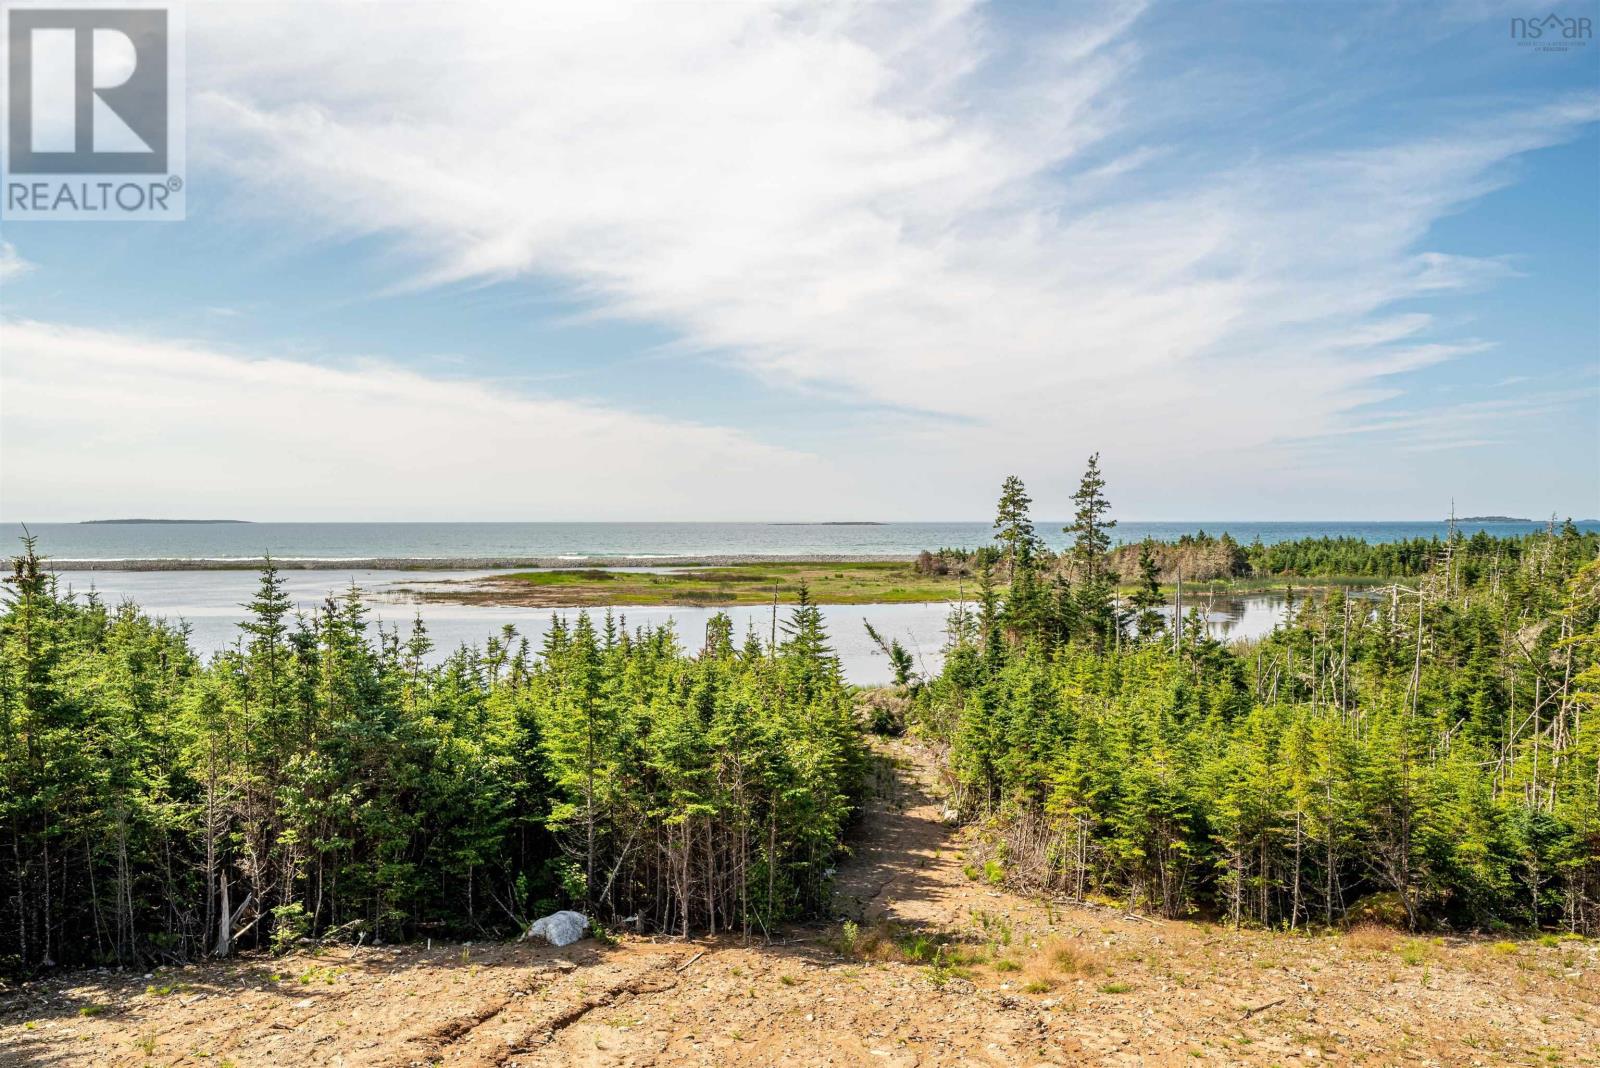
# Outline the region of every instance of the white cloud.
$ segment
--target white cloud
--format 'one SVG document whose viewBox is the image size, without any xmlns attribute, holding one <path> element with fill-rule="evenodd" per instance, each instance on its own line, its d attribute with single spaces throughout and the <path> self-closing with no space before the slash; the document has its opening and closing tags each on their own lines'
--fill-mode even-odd
<svg viewBox="0 0 1600 1068">
<path fill-rule="evenodd" d="M 1239 145 L 1234 156 L 1184 140 L 1184 111 L 1238 98 L 1239 83 L 1211 87 L 1188 71 L 1180 89 L 1142 65 L 1141 4 L 1075 10 L 1064 23 L 1021 40 L 997 27 L 993 10 L 957 0 L 937 4 L 192 5 L 191 155 L 239 182 L 233 209 L 271 212 L 299 234 L 382 235 L 411 269 L 407 284 L 554 277 L 591 298 L 597 313 L 660 322 L 682 334 L 681 349 L 726 361 L 780 384 L 931 415 L 874 416 L 831 446 L 829 491 L 808 496 L 802 485 L 783 495 L 804 502 L 784 510 L 877 517 L 971 514 L 1018 467 L 1043 511 L 1062 511 L 1084 456 L 1106 451 L 1120 503 L 1136 515 L 1215 514 L 1205 496 L 1219 469 L 1248 466 L 1259 516 L 1316 510 L 1322 492 L 1304 468 L 1331 437 L 1381 450 L 1387 425 L 1365 410 L 1400 395 L 1406 371 L 1492 351 L 1484 340 L 1441 340 L 1429 316 L 1396 302 L 1490 285 L 1511 272 L 1505 260 L 1452 256 L 1425 247 L 1430 226 L 1504 181 L 1515 156 L 1568 137 L 1600 114 L 1593 97 L 1373 137 L 1366 148 L 1308 149 L 1296 142 Z M 782 508 L 770 486 L 823 465 L 727 432 L 554 405 L 568 452 L 598 448 L 593 470 L 612 500 L 595 501 L 592 480 L 554 478 L 544 487 L 560 515 L 754 516 Z M 485 514 L 486 489 L 452 475 L 480 451 L 465 404 L 492 396 L 483 387 L 449 385 L 459 434 L 390 445 L 412 465 L 427 514 Z M 366 515 L 362 481 L 375 478 L 391 508 L 398 482 L 383 457 L 346 444 L 353 475 L 326 464 L 305 495 L 282 475 L 278 512 Z M 1379 503 L 1418 485 L 1438 486 L 1419 468 L 1322 473 Z M 366 423 L 429 425 L 384 369 L 363 395 Z M 723 475 L 691 472 L 725 446 L 744 457 L 752 491 L 728 502 Z M 655 461 L 587 439 L 623 419 L 669 459 Z M 293 366 L 298 384 L 324 373 L 305 366 L 226 361 L 235 388 L 268 367 Z M 206 456 L 239 453 L 228 423 L 216 423 Z M 1473 442 L 1499 435 L 1493 410 L 1474 420 Z M 265 422 L 245 421 L 252 449 L 267 449 Z M 340 390 L 359 392 L 367 373 L 337 374 Z M 132 352 L 189 351 L 133 342 Z"/>
<path fill-rule="evenodd" d="M 813 457 L 758 443 L 737 432 L 564 402 L 506 395 L 476 383 L 430 378 L 374 362 L 340 370 L 282 359 L 245 358 L 181 343 L 19 321 L 0 322 L 0 451 L 6 459 L 0 498 L 7 519 L 63 520 L 145 514 L 260 519 L 283 519 L 288 501 L 297 519 L 594 519 L 792 516 L 795 489 L 817 496 L 828 477 Z M 625 498 L 606 490 L 610 478 L 631 487 Z"/>
<path fill-rule="evenodd" d="M 1396 300 L 1490 284 L 1506 265 L 1418 248 L 1433 221 L 1500 183 L 1506 159 L 1564 138 L 1600 113 L 1594 98 L 1560 102 L 1360 150 L 1250 153 L 1232 161 L 1159 171 L 1169 131 L 1141 129 L 1137 4 L 1108 10 L 1024 42 L 1001 40 L 982 8 L 953 1 L 937 8 L 799 4 L 437 5 L 318 7 L 315 20 L 280 18 L 270 6 L 212 6 L 195 13 L 208 49 L 194 63 L 201 94 L 191 141 L 273 207 L 334 234 L 387 234 L 417 263 L 415 285 L 548 274 L 572 282 L 606 313 L 668 323 L 696 348 L 772 379 L 963 420 L 865 427 L 854 449 L 937 467 L 961 492 L 993 482 L 1006 456 L 1046 457 L 1038 474 L 1064 491 L 1090 447 L 1115 452 L 1127 477 L 1179 481 L 1261 446 L 1336 433 L 1362 405 L 1395 395 L 1394 374 L 1484 349 L 1479 342 L 1430 342 L 1428 316 L 1386 312 Z M 1171 436 L 1204 412 L 1206 430 L 1175 453 Z"/>
<path fill-rule="evenodd" d="M 20 256 L 10 242 L 0 240 L 0 284 L 12 281 L 31 270 L 34 265 Z"/>
</svg>

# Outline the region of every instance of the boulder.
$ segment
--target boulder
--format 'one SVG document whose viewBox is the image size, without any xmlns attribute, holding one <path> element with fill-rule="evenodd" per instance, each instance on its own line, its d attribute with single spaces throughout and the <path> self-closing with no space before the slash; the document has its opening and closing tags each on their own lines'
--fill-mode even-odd
<svg viewBox="0 0 1600 1068">
<path fill-rule="evenodd" d="M 533 938 L 543 938 L 551 945 L 559 947 L 566 946 L 583 938 L 588 928 L 589 922 L 583 914 L 568 910 L 562 910 L 543 917 L 533 922 L 522 937 L 525 940 Z"/>
</svg>

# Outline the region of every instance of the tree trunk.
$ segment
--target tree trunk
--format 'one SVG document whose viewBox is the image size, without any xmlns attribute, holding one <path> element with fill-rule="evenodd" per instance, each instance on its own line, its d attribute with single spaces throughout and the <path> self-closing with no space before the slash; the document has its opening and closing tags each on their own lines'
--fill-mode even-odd
<svg viewBox="0 0 1600 1068">
<path fill-rule="evenodd" d="M 213 950 L 215 956 L 225 958 L 232 953 L 234 913 L 231 904 L 230 887 L 225 871 L 219 873 L 220 895 L 217 935 Z M 246 903 L 250 900 L 247 896 Z"/>
</svg>

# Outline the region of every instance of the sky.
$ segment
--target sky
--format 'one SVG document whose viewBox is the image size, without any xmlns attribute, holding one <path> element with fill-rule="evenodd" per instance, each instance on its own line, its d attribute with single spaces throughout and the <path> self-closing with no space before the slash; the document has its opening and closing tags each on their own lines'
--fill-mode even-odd
<svg viewBox="0 0 1600 1068">
<path fill-rule="evenodd" d="M 1530 3 L 787 3 L 485 4 L 450 3 L 190 3 L 187 8 L 187 221 L 177 223 L 0 222 L 0 519 L 43 522 L 131 515 L 269 520 L 949 520 L 989 518 L 1003 477 L 1020 475 L 1042 516 L 1065 516 L 1088 454 L 1099 452 L 1115 514 L 1132 519 L 1433 519 L 1447 514 L 1600 515 L 1600 40 L 1565 53 L 1531 52 L 1510 39 L 1509 19 L 1548 11 Z M 1600 3 L 1561 3 L 1554 10 L 1600 22 Z"/>
</svg>

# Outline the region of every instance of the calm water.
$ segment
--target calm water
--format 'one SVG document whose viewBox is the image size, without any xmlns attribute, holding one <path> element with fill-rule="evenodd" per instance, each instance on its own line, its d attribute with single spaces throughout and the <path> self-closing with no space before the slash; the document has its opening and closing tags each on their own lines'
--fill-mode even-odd
<svg viewBox="0 0 1600 1068">
<path fill-rule="evenodd" d="M 285 560 L 437 560 L 544 557 L 603 560 L 608 557 L 739 555 L 912 555 L 921 550 L 945 547 L 973 548 L 992 541 L 992 526 L 982 522 L 859 524 L 855 525 L 733 523 L 260 523 L 238 524 L 29 524 L 44 554 L 60 562 L 171 559 L 248 559 L 268 553 Z M 1446 534 L 1444 522 L 1184 522 L 1120 522 L 1113 534 L 1122 541 L 1137 541 L 1148 535 L 1166 539 L 1203 529 L 1216 536 L 1225 531 L 1245 545 L 1258 538 L 1265 543 L 1314 536 L 1350 536 L 1378 542 Z M 1478 528 L 1499 535 L 1528 533 L 1543 527 L 1537 523 L 1463 524 L 1468 535 Z M 1068 544 L 1060 521 L 1039 521 L 1039 534 L 1055 549 Z M 13 539 L 22 535 L 21 524 L 6 524 Z"/>
<path fill-rule="evenodd" d="M 463 644 L 479 645 L 510 623 L 537 648 L 554 614 L 572 620 L 578 610 L 468 605 L 397 603 L 383 599 L 396 583 L 409 585 L 432 579 L 458 579 L 488 572 L 350 571 L 283 571 L 287 590 L 301 611 L 312 612 L 329 593 L 344 592 L 353 582 L 370 595 L 373 625 L 409 632 L 413 618 L 420 614 L 435 644 L 435 662 Z M 58 571 L 61 583 L 80 593 L 93 589 L 110 603 L 132 598 L 148 614 L 188 624 L 194 649 L 206 655 L 232 645 L 240 636 L 238 625 L 247 614 L 243 607 L 254 593 L 258 579 L 251 571 Z M 932 672 L 939 668 L 949 606 L 942 603 L 823 607 L 829 633 L 849 680 L 861 684 L 887 682 L 891 676 L 885 660 L 867 639 L 862 621 L 868 618 L 883 634 L 899 638 Z M 685 648 L 698 648 L 714 609 L 691 607 L 632 607 L 613 610 L 631 627 L 660 627 L 671 620 Z M 747 606 L 723 608 L 732 618 L 739 638 L 752 626 L 765 642 L 771 627 L 771 607 Z M 599 618 L 605 609 L 590 609 Z"/>
<path fill-rule="evenodd" d="M 550 609 L 468 605 L 398 603 L 386 600 L 396 586 L 434 579 L 460 579 L 489 573 L 362 570 L 342 571 L 284 571 L 287 590 L 301 611 L 312 612 L 328 594 L 342 592 L 354 583 L 370 595 L 373 625 L 408 632 L 414 616 L 421 615 L 435 643 L 435 661 L 463 644 L 481 644 L 509 623 L 538 646 L 553 614 Z M 82 594 L 92 589 L 111 604 L 130 598 L 149 614 L 189 625 L 192 645 L 206 655 L 234 644 L 258 579 L 250 571 L 59 571 L 62 585 Z M 864 619 L 886 636 L 897 638 L 918 657 L 920 667 L 930 673 L 940 669 L 949 604 L 824 606 L 829 634 L 850 682 L 866 685 L 890 681 L 886 661 L 865 636 Z M 1222 638 L 1258 637 L 1270 631 L 1283 618 L 1284 598 L 1278 593 L 1215 600 L 1211 609 L 1212 632 Z M 698 648 L 707 621 L 717 609 L 689 607 L 635 607 L 614 609 L 632 627 L 673 623 L 683 646 Z M 750 606 L 723 608 L 733 619 L 737 636 L 752 627 L 765 641 L 771 626 L 770 607 Z M 576 610 L 556 610 L 554 614 L 572 619 Z"/>
<path fill-rule="evenodd" d="M 254 558 L 268 552 L 283 559 L 413 559 L 446 561 L 477 558 L 562 557 L 599 563 L 616 557 L 747 555 L 911 555 L 924 548 L 977 547 L 993 538 L 989 523 L 968 522 L 853 525 L 644 523 L 166 524 L 30 524 L 44 554 L 54 559 L 64 582 L 80 592 L 95 589 L 108 600 L 132 599 L 149 613 L 188 624 L 195 647 L 206 654 L 234 643 L 257 577 L 250 571 L 73 571 L 71 561 Z M 437 657 L 464 643 L 477 645 L 509 623 L 537 645 L 549 623 L 551 610 L 492 606 L 397 603 L 394 584 L 471 576 L 469 571 L 360 570 L 335 567 L 284 572 L 291 596 L 309 612 L 329 594 L 357 584 L 372 596 L 374 625 L 406 629 L 419 613 L 435 639 Z M 888 667 L 866 636 L 862 620 L 904 643 L 930 673 L 940 667 L 948 604 L 828 606 L 823 614 L 850 681 L 865 684 L 887 681 Z M 1242 543 L 1316 536 L 1353 536 L 1376 542 L 1445 534 L 1445 523 L 1262 522 L 1124 522 L 1115 531 L 1122 540 L 1174 537 L 1203 528 L 1214 535 L 1227 531 Z M 1254 595 L 1214 601 L 1210 624 L 1220 638 L 1260 637 L 1281 622 L 1284 607 L 1281 595 Z M 620 608 L 630 626 L 674 624 L 685 647 L 697 647 L 713 608 Z M 763 636 L 770 630 L 770 610 L 762 607 L 727 608 L 739 634 L 752 627 Z M 1539 523 L 1481 524 L 1493 534 L 1520 534 L 1539 529 Z M 1057 549 L 1065 544 L 1060 522 L 1039 522 L 1040 533 Z"/>
</svg>

